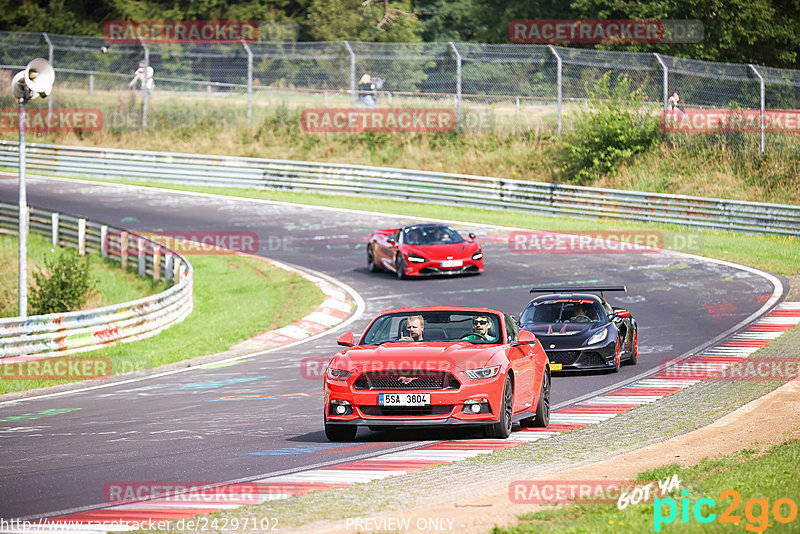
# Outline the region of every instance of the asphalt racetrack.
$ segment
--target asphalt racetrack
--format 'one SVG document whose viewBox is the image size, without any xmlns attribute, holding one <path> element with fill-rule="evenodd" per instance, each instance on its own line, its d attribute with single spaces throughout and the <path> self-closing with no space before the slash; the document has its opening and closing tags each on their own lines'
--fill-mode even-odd
<svg viewBox="0 0 800 534">
<path fill-rule="evenodd" d="M 35 518 L 104 505 L 104 486 L 118 481 L 220 481 L 253 478 L 372 456 L 423 441 L 471 436 L 468 432 L 408 430 L 381 433 L 360 429 L 354 444 L 328 443 L 322 430 L 322 379 L 306 377 L 301 365 L 304 358 L 332 355 L 337 349 L 338 330 L 315 340 L 213 368 L 197 369 L 103 388 L 16 402 L 0 403 L 0 518 Z M 366 312 L 349 327 L 359 335 L 374 314 L 395 307 L 438 305 L 484 306 L 518 314 L 530 299 L 529 288 L 534 285 L 581 284 L 627 285 L 628 293 L 605 295 L 613 305 L 628 307 L 639 323 L 640 363 L 636 366 L 623 366 L 620 373 L 556 376 L 553 385 L 553 405 L 562 405 L 635 376 L 707 343 L 757 312 L 775 291 L 772 282 L 756 272 L 671 252 L 639 254 L 521 254 L 510 251 L 505 230 L 473 224 L 454 226 L 465 233 L 472 230 L 484 244 L 487 271 L 481 276 L 398 281 L 391 273 L 368 273 L 364 243 L 372 229 L 392 227 L 419 219 L 232 198 L 214 197 L 159 190 L 28 177 L 28 204 L 78 215 L 139 231 L 252 232 L 258 234 L 260 255 L 324 273 L 353 287 L 366 302 Z M 0 199 L 17 202 L 16 176 L 0 177 Z M 235 321 L 237 317 L 219 317 L 220 321 Z"/>
</svg>

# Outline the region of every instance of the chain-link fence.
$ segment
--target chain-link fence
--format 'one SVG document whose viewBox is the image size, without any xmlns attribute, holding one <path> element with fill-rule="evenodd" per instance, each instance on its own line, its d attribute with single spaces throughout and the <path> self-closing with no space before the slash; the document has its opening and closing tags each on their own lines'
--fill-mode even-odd
<svg viewBox="0 0 800 534">
<path fill-rule="evenodd" d="M 0 31 L 0 72 L 3 80 L 37 56 L 49 59 L 56 69 L 56 87 L 47 102 L 33 101 L 34 106 L 95 108 L 103 111 L 103 130 L 119 132 L 135 128 L 194 127 L 223 123 L 258 124 L 278 108 L 358 107 L 358 81 L 365 72 L 382 81 L 376 95 L 377 107 L 445 107 L 455 110 L 460 128 L 470 130 L 540 130 L 561 133 L 579 108 L 588 107 L 588 90 L 608 72 L 613 85 L 623 75 L 644 95 L 644 103 L 655 115 L 667 110 L 669 96 L 679 91 L 682 110 L 751 110 L 761 114 L 760 128 L 743 134 L 724 132 L 709 135 L 739 136 L 763 152 L 767 140 L 780 144 L 779 133 L 771 133 L 764 120 L 764 111 L 800 108 L 800 71 L 736 64 L 713 63 L 661 55 L 521 44 L 313 42 L 256 42 L 237 44 L 194 44 L 108 45 L 103 38 Z M 142 92 L 134 74 L 142 58 L 154 69 L 155 90 Z M 15 105 L 6 84 L 0 81 L 0 102 L 5 109 Z M 685 133 L 669 134 L 673 142 L 688 142 Z"/>
</svg>

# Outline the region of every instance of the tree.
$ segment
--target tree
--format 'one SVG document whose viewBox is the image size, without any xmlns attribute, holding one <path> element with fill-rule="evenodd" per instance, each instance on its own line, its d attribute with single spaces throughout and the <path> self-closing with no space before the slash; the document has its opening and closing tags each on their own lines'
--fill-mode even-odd
<svg viewBox="0 0 800 534">
<path fill-rule="evenodd" d="M 387 0 L 313 0 L 308 10 L 306 21 L 308 35 L 314 40 L 329 41 L 348 40 L 370 42 L 421 42 L 419 20 L 412 11 L 408 0 L 402 0 L 391 2 Z"/>
</svg>

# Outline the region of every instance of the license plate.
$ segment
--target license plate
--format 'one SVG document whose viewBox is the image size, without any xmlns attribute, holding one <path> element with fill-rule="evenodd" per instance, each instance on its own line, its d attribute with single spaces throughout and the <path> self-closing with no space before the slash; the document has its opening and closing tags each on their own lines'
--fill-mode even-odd
<svg viewBox="0 0 800 534">
<path fill-rule="evenodd" d="M 408 393 L 402 393 L 400 394 L 379 394 L 378 404 L 382 406 L 430 406 L 430 394 Z"/>
<path fill-rule="evenodd" d="M 459 267 L 463 266 L 463 260 L 445 260 L 440 263 L 440 266 L 444 268 Z"/>
<path fill-rule="evenodd" d="M 551 371 L 558 371 L 562 370 L 562 364 L 558 363 L 550 363 L 550 367 Z"/>
</svg>

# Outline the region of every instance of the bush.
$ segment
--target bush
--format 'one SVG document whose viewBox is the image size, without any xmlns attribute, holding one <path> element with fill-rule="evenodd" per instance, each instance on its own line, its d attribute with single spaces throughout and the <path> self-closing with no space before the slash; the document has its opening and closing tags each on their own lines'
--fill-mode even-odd
<svg viewBox="0 0 800 534">
<path fill-rule="evenodd" d="M 563 180 L 582 185 L 603 176 L 616 174 L 621 162 L 652 147 L 660 137 L 660 120 L 642 109 L 643 94 L 638 90 L 632 90 L 629 78 L 623 75 L 617 79 L 613 89 L 611 89 L 611 73 L 607 71 L 592 89 L 586 88 L 589 99 L 589 110 L 581 110 L 576 119 L 576 128 L 566 135 L 558 155 L 559 162 L 557 174 Z"/>
<path fill-rule="evenodd" d="M 60 313 L 80 309 L 94 290 L 97 283 L 90 273 L 90 265 L 89 256 L 82 258 L 74 250 L 66 250 L 53 258 L 44 258 L 45 272 L 32 272 L 37 287 L 32 288 L 30 302 L 35 314 Z"/>
</svg>

